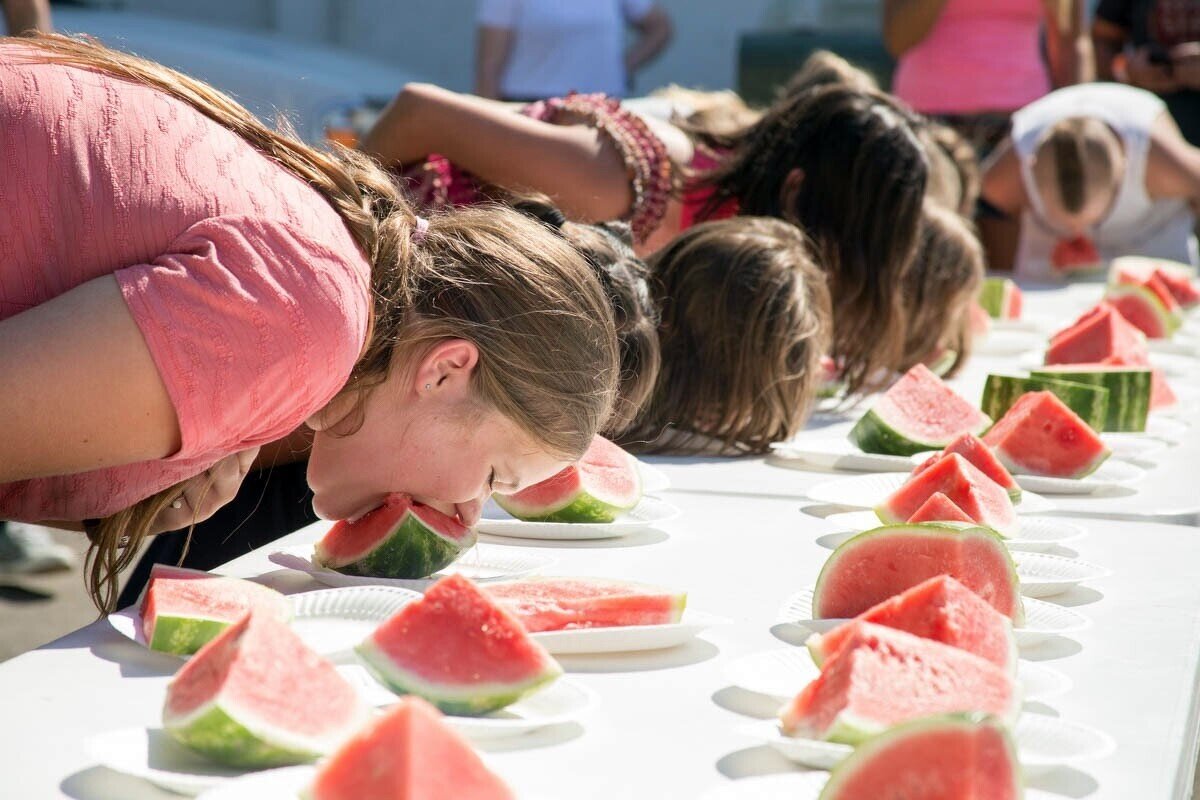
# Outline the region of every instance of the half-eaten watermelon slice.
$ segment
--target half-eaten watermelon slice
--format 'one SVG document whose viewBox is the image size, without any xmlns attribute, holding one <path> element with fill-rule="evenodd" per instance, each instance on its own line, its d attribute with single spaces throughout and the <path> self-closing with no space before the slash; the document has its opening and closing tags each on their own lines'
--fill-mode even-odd
<svg viewBox="0 0 1200 800">
<path fill-rule="evenodd" d="M 1109 275 L 1110 283 L 1142 283 L 1152 276 L 1157 278 L 1167 289 L 1175 300 L 1184 310 L 1200 304 L 1200 293 L 1195 286 L 1196 272 L 1191 266 L 1170 260 L 1136 256 L 1124 256 L 1113 260 Z"/>
<path fill-rule="evenodd" d="M 380 507 L 353 521 L 338 521 L 315 546 L 314 560 L 321 565 L 345 574 L 386 578 L 425 578 L 446 567 L 476 543 L 476 534 L 458 521 L 429 506 L 416 502 L 406 494 L 391 494 Z"/>
<path fill-rule="evenodd" d="M 1021 317 L 1022 305 L 1022 292 L 1011 278 L 989 277 L 984 280 L 978 298 L 978 303 L 992 319 L 1016 320 Z"/>
<path fill-rule="evenodd" d="M 548 479 L 512 495 L 494 495 L 495 502 L 515 518 L 528 521 L 580 523 L 611 522 L 621 513 L 634 508 L 642 497 L 642 484 L 636 458 L 615 444 L 597 435 L 581 460 Z"/>
<path fill-rule="evenodd" d="M 465 577 L 455 574 L 442 579 L 429 588 L 422 599 L 405 605 L 355 649 L 368 669 L 396 693 L 421 696 L 446 713 L 468 716 L 482 715 L 504 707 L 560 677 L 562 669 L 549 653 L 528 635 L 521 622 Z"/>
<path fill-rule="evenodd" d="M 1015 533 L 1020 525 L 1009 493 L 958 453 L 946 453 L 931 458 L 917 468 L 907 481 L 874 510 L 884 524 L 893 524 L 908 521 L 936 492 L 944 495 L 976 523 L 986 526 L 1001 534 Z"/>
<path fill-rule="evenodd" d="M 1102 362 L 1112 357 L 1129 364 L 1148 364 L 1148 350 L 1145 335 L 1108 302 L 1102 302 L 1086 312 L 1070 326 L 1053 335 L 1045 355 L 1045 363 L 1049 365 Z"/>
<path fill-rule="evenodd" d="M 1105 301 L 1112 305 L 1126 319 L 1151 339 L 1169 339 L 1182 324 L 1181 310 L 1167 288 L 1158 278 L 1152 276 L 1140 285 L 1123 283 L 1109 286 L 1105 295 Z"/>
<path fill-rule="evenodd" d="M 949 444 L 941 453 L 922 463 L 912 474 L 915 475 L 932 464 L 935 459 L 950 453 L 956 453 L 964 458 L 995 483 L 1005 489 L 1014 505 L 1020 503 L 1022 490 L 1012 475 L 995 456 L 990 449 L 979 437 L 967 432 Z"/>
<path fill-rule="evenodd" d="M 489 595 L 516 616 L 530 633 L 567 629 L 670 624 L 680 622 L 686 603 L 686 594 L 646 584 L 595 578 L 546 577 L 490 584 L 483 588 Z"/>
<path fill-rule="evenodd" d="M 343 744 L 329 760 L 322 764 L 303 800 L 367 800 L 371 798 L 386 798 L 390 800 L 441 800 L 454 797 L 466 800 L 516 800 L 516 795 L 483 762 L 470 743 L 445 722 L 440 712 L 421 698 L 405 697 Z"/>
<path fill-rule="evenodd" d="M 1066 478 L 1082 478 L 1094 472 L 1111 454 L 1111 449 L 1089 426 L 1052 392 L 1043 391 L 1024 394 L 984 437 L 984 441 L 993 448 L 1001 462 L 1014 473 Z"/>
<path fill-rule="evenodd" d="M 1093 273 L 1102 269 L 1103 265 L 1098 251 L 1095 245 L 1089 238 L 1080 236 L 1073 238 L 1060 240 L 1053 249 L 1051 256 L 1051 265 L 1056 273 L 1067 277 L 1080 274 Z"/>
<path fill-rule="evenodd" d="M 220 764 L 254 769 L 309 762 L 332 752 L 371 716 L 355 690 L 331 663 L 308 648 L 288 626 L 269 615 L 250 612 L 199 650 L 176 674 L 168 687 L 163 714 L 164 729 L 178 742 Z"/>
<path fill-rule="evenodd" d="M 942 449 L 962 433 L 981 433 L 991 425 L 991 419 L 958 395 L 926 367 L 918 363 L 894 384 L 854 426 L 848 437 L 864 452 L 907 456 L 926 451 Z"/>
</svg>

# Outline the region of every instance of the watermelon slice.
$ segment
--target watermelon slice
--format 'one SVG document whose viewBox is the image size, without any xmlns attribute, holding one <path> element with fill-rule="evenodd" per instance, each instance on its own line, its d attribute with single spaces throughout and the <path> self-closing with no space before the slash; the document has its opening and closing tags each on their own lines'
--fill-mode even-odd
<svg viewBox="0 0 1200 800">
<path fill-rule="evenodd" d="M 1015 674 L 1017 659 L 1017 647 L 1010 620 L 952 577 L 940 574 L 874 606 L 856 617 L 855 621 L 867 622 L 895 629 L 971 652 L 1005 670 L 1010 674 Z M 822 634 L 813 634 L 805 643 L 818 666 L 839 652 L 854 629 L 852 623 L 847 623 Z"/>
<path fill-rule="evenodd" d="M 317 563 L 345 574 L 387 578 L 424 578 L 446 567 L 476 543 L 476 533 L 452 518 L 431 507 L 417 502 L 405 494 L 392 494 L 380 507 L 353 521 L 341 521 L 335 524 L 315 546 L 314 558 Z"/>
<path fill-rule="evenodd" d="M 168 687 L 163 714 L 164 728 L 174 739 L 214 761 L 235 767 L 260 768 L 310 762 L 331 752 L 370 718 L 370 712 L 354 689 L 329 662 L 308 648 L 288 626 L 269 615 L 249 612 L 203 647 L 178 671 Z"/>
<path fill-rule="evenodd" d="M 1081 236 L 1070 239 L 1061 239 L 1054 248 L 1051 255 L 1051 265 L 1058 274 L 1069 277 L 1069 276 L 1096 272 L 1103 267 L 1099 253 L 1094 243 L 1086 237 Z"/>
<path fill-rule="evenodd" d="M 1182 324 L 1181 311 L 1163 283 L 1153 276 L 1142 285 L 1120 284 L 1109 286 L 1105 295 L 1105 301 L 1112 305 L 1127 320 L 1151 339 L 1169 339 Z"/>
<path fill-rule="evenodd" d="M 981 439 L 973 434 L 965 433 L 949 444 L 942 452 L 941 457 L 950 453 L 956 453 L 966 459 L 981 472 L 1007 492 L 1013 505 L 1020 504 L 1022 490 L 1013 477 Z M 930 461 L 926 461 L 911 474 L 915 475 L 932 465 Z"/>
<path fill-rule="evenodd" d="M 250 581 L 156 563 L 151 570 L 149 581 L 140 601 L 140 611 L 145 640 L 149 649 L 179 655 L 191 655 L 252 609 L 288 623 L 292 615 L 291 605 L 283 595 L 273 589 Z"/>
<path fill-rule="evenodd" d="M 1178 398 L 1166 380 L 1161 370 L 1153 368 L 1151 372 L 1152 384 L 1150 406 L 1150 410 L 1159 410 L 1173 406 L 1178 403 Z"/>
<path fill-rule="evenodd" d="M 594 578 L 533 578 L 528 580 L 490 584 L 484 588 L 486 592 L 521 621 L 529 633 L 558 630 L 620 626 L 669 624 L 680 622 L 686 603 L 686 594 L 644 584 Z"/>
<path fill-rule="evenodd" d="M 828 559 L 822 569 L 815 588 L 812 604 L 814 619 L 850 618 L 932 577 L 950 575 L 1019 625 L 1024 617 L 1017 573 L 1011 557 L 1000 536 L 988 528 L 963 523 L 937 522 L 886 526 L 861 533 L 842 543 Z"/>
<path fill-rule="evenodd" d="M 1020 800 L 1023 795 L 1021 771 L 1015 746 L 1004 722 L 994 716 L 973 713 L 931 716 L 893 727 L 857 747 L 850 756 L 834 768 L 818 800 L 911 800 L 918 798 L 945 800 Z"/>
<path fill-rule="evenodd" d="M 913 455 L 924 451 L 941 449 L 963 433 L 981 433 L 991 425 L 991 419 L 960 397 L 926 367 L 918 364 L 897 381 L 854 426 L 848 437 L 864 452 L 897 455 Z"/>
<path fill-rule="evenodd" d="M 1141 432 L 1145 430 L 1151 403 L 1153 381 L 1151 368 L 1143 366 L 1121 366 L 1098 363 L 1079 363 L 1040 368 L 1031 372 L 1035 378 L 1048 378 L 1105 387 L 1108 391 L 1108 412 L 1101 430 L 1116 432 Z"/>
<path fill-rule="evenodd" d="M 529 521 L 578 522 L 611 522 L 621 513 L 632 509 L 642 498 L 642 483 L 636 459 L 614 443 L 597 436 L 581 460 L 548 479 L 512 495 L 495 495 L 494 499 L 503 509 L 516 518 Z"/>
<path fill-rule="evenodd" d="M 931 459 L 918 467 L 905 483 L 874 510 L 884 524 L 900 523 L 908 520 L 936 493 L 943 494 L 975 522 L 988 527 L 1002 534 L 1015 532 L 1019 524 L 1011 498 L 1007 491 L 993 481 L 958 453 L 948 453 Z"/>
<path fill-rule="evenodd" d="M 1111 450 L 1087 424 L 1051 392 L 1032 392 L 1022 396 L 1010 410 L 983 438 L 995 450 L 1002 463 L 1015 473 L 1067 478 L 1082 478 L 1094 472 L 1111 454 Z"/>
<path fill-rule="evenodd" d="M 1132 324 L 1110 303 L 1102 302 L 1083 314 L 1075 323 L 1053 335 L 1044 358 L 1047 365 L 1101 362 L 1108 358 L 1118 358 L 1130 364 L 1148 363 L 1148 350 L 1144 334 Z"/>
<path fill-rule="evenodd" d="M 970 332 L 973 338 L 981 338 L 985 336 L 990 332 L 992 325 L 992 315 L 978 302 L 972 302 L 968 307 L 968 322 Z"/>
<path fill-rule="evenodd" d="M 955 504 L 944 494 L 936 492 L 910 516 L 907 522 L 911 523 L 930 522 L 959 522 L 974 523 L 974 520 Z"/>
<path fill-rule="evenodd" d="M 386 685 L 401 694 L 412 694 L 425 698 L 446 713 L 470 716 L 485 714 L 507 706 L 559 677 L 563 670 L 544 648 L 529 636 L 518 619 L 497 604 L 468 579 L 456 574 L 436 582 L 420 600 L 409 604 L 379 626 L 356 650 L 363 663 Z"/>
<path fill-rule="evenodd" d="M 826 661 L 819 676 L 804 687 L 780 713 L 782 730 L 786 735 L 855 745 L 891 726 L 928 715 L 955 712 L 983 711 L 1014 721 L 1021 703 L 1011 675 L 1005 670 L 970 652 L 899 630 L 858 620 L 849 623 L 840 648 Z"/>
<path fill-rule="evenodd" d="M 516 795 L 483 762 L 470 743 L 446 723 L 438 710 L 420 698 L 405 697 L 343 744 L 329 760 L 322 764 L 303 800 L 369 800 L 374 797 L 392 800 L 441 800 L 445 798 L 461 798 L 465 800 L 516 800 Z"/>
<path fill-rule="evenodd" d="M 992 318 L 998 319 L 1015 320 L 1020 319 L 1022 308 L 1022 292 L 1010 278 L 989 277 L 984 280 L 978 298 L 978 303 L 987 313 Z"/>
<path fill-rule="evenodd" d="M 1175 302 L 1185 310 L 1200 304 L 1200 293 L 1193 282 L 1196 277 L 1196 272 L 1191 266 L 1170 260 L 1135 256 L 1125 256 L 1113 260 L 1109 276 L 1110 283 L 1126 283 L 1139 284 L 1144 282 L 1151 276 L 1155 277 L 1167 288 Z"/>
<path fill-rule="evenodd" d="M 1095 430 L 1103 430 L 1107 419 L 1109 404 L 1109 393 L 1106 387 L 1053 379 L 1033 377 L 1028 378 L 994 374 L 988 374 L 981 401 L 981 409 L 995 420 L 1004 415 L 1020 396 L 1031 391 L 1051 391 Z"/>
</svg>

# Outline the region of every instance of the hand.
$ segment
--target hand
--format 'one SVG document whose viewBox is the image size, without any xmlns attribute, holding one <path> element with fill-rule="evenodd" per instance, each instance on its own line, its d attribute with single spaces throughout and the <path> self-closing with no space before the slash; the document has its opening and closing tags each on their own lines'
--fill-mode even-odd
<svg viewBox="0 0 1200 800">
<path fill-rule="evenodd" d="M 164 508 L 155 519 L 150 528 L 150 534 L 186 529 L 195 522 L 204 521 L 235 497 L 242 483 L 252 466 L 260 449 L 256 447 L 225 457 L 203 473 L 192 478 L 182 485 L 182 492 L 174 503 Z"/>
<path fill-rule="evenodd" d="M 1144 45 L 1127 51 L 1126 58 L 1126 63 L 1128 82 L 1132 85 L 1159 94 L 1175 92 L 1179 87 L 1171 72 L 1169 65 L 1152 63 L 1150 59 L 1150 49 Z"/>
<path fill-rule="evenodd" d="M 1172 67 L 1172 73 L 1178 88 L 1194 89 L 1200 89 L 1200 42 L 1190 42 L 1175 46 L 1169 51 Z"/>
</svg>

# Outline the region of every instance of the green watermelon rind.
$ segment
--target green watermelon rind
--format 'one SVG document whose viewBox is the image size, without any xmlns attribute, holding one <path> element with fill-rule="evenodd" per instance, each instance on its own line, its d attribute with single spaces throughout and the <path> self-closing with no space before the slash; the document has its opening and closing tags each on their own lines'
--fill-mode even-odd
<svg viewBox="0 0 1200 800">
<path fill-rule="evenodd" d="M 942 449 L 963 433 L 969 432 L 978 436 L 983 434 L 992 424 L 992 419 L 986 415 L 975 428 L 965 431 L 956 431 L 943 441 L 926 441 L 903 434 L 901 423 L 890 423 L 874 408 L 865 413 L 856 423 L 849 433 L 849 439 L 865 453 L 904 456 L 910 456 L 929 451 Z"/>
<path fill-rule="evenodd" d="M 1001 446 L 992 447 L 994 452 L 1005 468 L 1015 475 L 1022 475 L 1041 476 L 1076 480 L 1085 478 L 1097 471 L 1112 454 L 1111 448 L 1105 444 L 1104 450 L 1089 462 L 1086 466 L 1075 472 L 1067 475 L 1049 475 L 1034 471 L 1022 464 Z"/>
<path fill-rule="evenodd" d="M 558 679 L 562 674 L 562 668 L 551 659 L 544 670 L 533 675 L 528 680 L 507 684 L 480 684 L 464 687 L 440 686 L 399 667 L 368 638 L 354 649 L 361 662 L 381 683 L 397 694 L 419 696 L 435 706 L 444 713 L 459 716 L 480 716 L 506 707 Z"/>
<path fill-rule="evenodd" d="M 320 541 L 316 545 L 313 558 L 316 564 L 346 575 L 395 579 L 418 579 L 428 577 L 450 565 L 464 552 L 476 544 L 478 534 L 471 529 L 462 540 L 456 541 L 443 536 L 419 518 L 413 509 L 409 508 L 387 537 L 383 538 L 373 549 L 351 561 L 342 563 L 323 554 Z"/>
<path fill-rule="evenodd" d="M 821 792 L 818 800 L 835 800 L 847 782 L 864 763 L 868 763 L 878 753 L 904 737 L 952 727 L 961 728 L 964 733 L 972 733 L 980 726 L 987 726 L 1001 732 L 1013 769 L 1017 797 L 1021 797 L 1021 782 L 1018 752 L 1005 721 L 994 715 L 976 712 L 927 716 L 893 726 L 863 742 L 846 758 L 832 768 L 829 778 Z"/>
<path fill-rule="evenodd" d="M 1105 293 L 1105 299 L 1116 298 L 1124 296 L 1135 296 L 1142 300 L 1160 321 L 1164 330 L 1164 338 L 1171 338 L 1178 329 L 1182 326 L 1183 320 L 1182 314 L 1172 311 L 1162 301 L 1152 290 L 1142 285 L 1123 283 L 1109 285 Z"/>
<path fill-rule="evenodd" d="M 214 638 L 234 622 L 230 621 L 180 615 L 168 615 L 160 614 L 156 617 L 153 635 L 147 646 L 152 650 L 181 656 L 194 654 L 205 644 Z"/>
<path fill-rule="evenodd" d="M 1000 419 L 1024 393 L 1036 391 L 1049 391 L 1053 393 L 1095 430 L 1103 430 L 1108 416 L 1109 392 L 1106 387 L 1056 379 L 988 374 L 981 401 L 981 409 L 993 419 Z"/>
<path fill-rule="evenodd" d="M 175 721 L 164 720 L 164 728 L 172 738 L 192 750 L 218 763 L 235 767 L 258 769 L 310 763 L 327 754 L 316 747 L 312 749 L 271 741 L 269 736 L 257 734 L 215 702 L 202 711 L 189 715 L 185 720 Z"/>
<path fill-rule="evenodd" d="M 564 503 L 548 510 L 533 511 L 529 508 L 511 502 L 511 498 L 495 494 L 493 498 L 500 507 L 515 518 L 530 522 L 595 523 L 605 523 L 612 522 L 621 514 L 633 508 L 640 500 L 640 493 L 637 501 L 630 505 L 616 505 L 597 498 L 585 490 L 580 490 Z"/>
<path fill-rule="evenodd" d="M 1011 279 L 989 277 L 985 279 L 978 297 L 979 304 L 988 314 L 992 319 L 1006 319 L 1011 318 L 1006 312 L 1010 303 L 1013 286 Z"/>
<path fill-rule="evenodd" d="M 828 558 L 822 568 L 813 590 L 812 601 L 813 619 L 822 619 L 821 603 L 822 589 L 828 575 L 832 573 L 838 562 L 856 547 L 871 538 L 889 536 L 898 533 L 939 536 L 945 533 L 956 533 L 964 536 L 973 535 L 983 536 L 994 540 L 1007 568 L 1009 580 L 1016 603 L 1015 611 L 1010 617 L 1015 627 L 1024 623 L 1024 610 L 1020 592 L 1020 581 L 1015 564 L 1008 549 L 1004 544 L 1005 537 L 993 528 L 971 523 L 945 522 L 888 524 L 859 533 L 840 544 Z"/>
<path fill-rule="evenodd" d="M 1149 417 L 1152 386 L 1152 375 L 1149 367 L 1116 367 L 1112 369 L 1074 370 L 1068 365 L 1043 366 L 1030 372 L 1034 378 L 1047 378 L 1104 387 L 1109 391 L 1108 413 L 1102 427 L 1096 429 L 1106 432 L 1144 432 Z"/>
</svg>

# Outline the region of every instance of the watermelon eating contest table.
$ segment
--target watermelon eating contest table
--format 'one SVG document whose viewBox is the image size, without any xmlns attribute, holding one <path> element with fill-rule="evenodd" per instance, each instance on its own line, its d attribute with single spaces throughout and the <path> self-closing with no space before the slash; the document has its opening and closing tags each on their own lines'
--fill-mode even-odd
<svg viewBox="0 0 1200 800">
<path fill-rule="evenodd" d="M 541 798 L 767 798 L 761 776 L 805 776 L 754 733 L 755 724 L 772 716 L 779 703 L 737 687 L 730 667 L 746 656 L 790 647 L 771 631 L 787 598 L 812 584 L 830 551 L 817 540 L 835 529 L 805 496 L 809 488 L 840 473 L 779 468 L 765 459 L 652 459 L 673 483 L 661 496 L 683 512 L 651 530 L 620 539 L 568 542 L 504 541 L 513 554 L 556 558 L 546 573 L 618 577 L 687 589 L 689 609 L 727 618 L 682 646 L 645 652 L 561 657 L 570 679 L 592 690 L 599 700 L 581 720 L 481 746 L 490 761 L 522 797 Z M 1064 674 L 1072 685 L 1064 693 L 1026 705 L 1027 713 L 1046 714 L 1103 731 L 1116 743 L 1111 754 L 1029 775 L 1029 788 L 1065 798 L 1190 799 L 1198 736 L 1200 640 L 1200 588 L 1194 565 L 1200 564 L 1200 495 L 1195 472 L 1200 446 L 1196 415 L 1181 416 L 1187 426 L 1176 445 L 1146 458 L 1147 473 L 1131 495 L 1059 498 L 1057 514 L 1088 531 L 1065 553 L 1112 570 L 1112 574 L 1047 599 L 1087 616 L 1090 627 L 1022 651 L 1022 656 Z M 177 796 L 96 764 L 84 745 L 89 738 L 113 729 L 159 725 L 164 688 L 179 661 L 149 652 L 102 620 L 0 666 L 0 797 L 27 800 L 61 796 L 90 800 L 148 800 Z M 311 542 L 324 530 L 322 523 L 228 563 L 220 573 L 259 578 L 290 593 L 321 587 L 304 573 L 282 569 L 267 557 L 276 550 Z M 1028 311 L 1066 324 L 1096 286 L 1027 293 Z M 1015 369 L 1012 354 L 992 355 L 985 350 L 952 385 L 974 401 L 986 372 Z M 1200 389 L 1199 359 L 1194 372 L 1174 378 L 1181 389 Z"/>
</svg>

